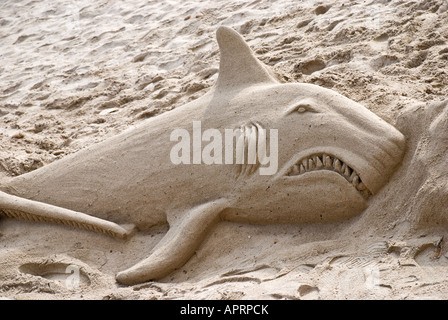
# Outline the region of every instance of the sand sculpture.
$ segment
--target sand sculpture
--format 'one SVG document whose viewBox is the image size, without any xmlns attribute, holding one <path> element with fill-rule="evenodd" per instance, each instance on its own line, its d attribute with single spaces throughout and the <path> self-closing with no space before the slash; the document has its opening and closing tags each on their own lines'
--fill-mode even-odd
<svg viewBox="0 0 448 320">
<path fill-rule="evenodd" d="M 258 60 L 240 35 L 229 27 L 219 27 L 217 37 L 221 56 L 218 80 L 213 88 L 204 96 L 181 107 L 148 120 L 141 125 L 34 171 L 0 183 L 0 214 L 7 217 L 54 222 L 91 229 L 124 238 L 132 232 L 131 226 L 144 231 L 154 226 L 169 223 L 169 231 L 148 257 L 130 268 L 117 274 L 116 279 L 122 284 L 134 284 L 164 277 L 188 261 L 207 233 L 220 220 L 238 221 L 256 224 L 326 222 L 343 220 L 359 214 L 367 207 L 369 197 L 376 194 L 388 180 L 402 159 L 405 147 L 405 137 L 392 126 L 359 104 L 331 90 L 310 84 L 280 83 L 266 66 Z M 206 155 L 212 142 L 210 136 L 206 137 L 205 130 L 241 129 L 246 134 L 235 138 L 235 145 L 241 142 L 244 154 L 231 153 L 233 163 L 209 164 L 199 161 L 172 163 L 173 150 L 180 142 L 173 141 L 172 132 L 177 129 L 194 136 L 195 123 L 201 126 L 202 155 Z M 250 145 L 265 151 L 265 158 L 252 159 Z M 270 151 L 271 161 L 276 161 L 276 167 L 270 173 L 266 159 Z M 199 150 L 193 144 L 192 153 Z M 183 154 L 187 160 L 191 155 Z"/>
</svg>

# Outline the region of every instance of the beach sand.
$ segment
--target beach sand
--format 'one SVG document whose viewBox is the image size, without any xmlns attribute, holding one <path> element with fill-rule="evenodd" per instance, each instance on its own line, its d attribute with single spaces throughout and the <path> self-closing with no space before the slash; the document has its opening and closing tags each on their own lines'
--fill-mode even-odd
<svg viewBox="0 0 448 320">
<path fill-rule="evenodd" d="M 95 1 L 37 1 L 2 1 L 0 7 L 0 177 L 15 176 L 34 170 L 114 135 L 149 118 L 181 106 L 205 94 L 218 78 L 219 54 L 215 33 L 220 25 L 232 27 L 244 37 L 259 59 L 270 67 L 281 81 L 311 83 L 332 89 L 362 104 L 399 129 L 407 138 L 408 148 L 403 162 L 386 186 L 370 200 L 368 209 L 354 219 L 333 224 L 263 226 L 224 222 L 215 227 L 189 262 L 163 280 L 126 287 L 115 282 L 115 274 L 145 258 L 166 232 L 164 228 L 136 234 L 126 242 L 90 232 L 52 224 L 0 219 L 0 297 L 17 299 L 448 299 L 448 208 L 448 1 L 288 1 L 284 0 L 226 1 Z M 79 282 L 72 283 L 73 275 L 78 275 Z"/>
</svg>

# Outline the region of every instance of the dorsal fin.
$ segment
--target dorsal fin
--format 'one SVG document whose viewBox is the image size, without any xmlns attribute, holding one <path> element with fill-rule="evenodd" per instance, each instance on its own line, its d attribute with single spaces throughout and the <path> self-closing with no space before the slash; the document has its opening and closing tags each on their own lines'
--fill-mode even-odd
<svg viewBox="0 0 448 320">
<path fill-rule="evenodd" d="M 222 26 L 218 28 L 216 35 L 220 51 L 220 60 L 219 75 L 216 85 L 217 89 L 264 83 L 276 83 L 278 82 L 268 68 L 254 56 L 252 51 L 240 34 L 228 27 Z"/>
</svg>

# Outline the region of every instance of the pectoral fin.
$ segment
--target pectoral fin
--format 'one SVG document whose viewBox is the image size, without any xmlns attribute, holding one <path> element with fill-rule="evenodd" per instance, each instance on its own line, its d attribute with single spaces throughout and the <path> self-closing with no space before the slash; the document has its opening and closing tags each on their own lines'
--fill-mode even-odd
<svg viewBox="0 0 448 320">
<path fill-rule="evenodd" d="M 158 245 L 154 249 L 149 257 L 130 268 L 117 274 L 116 278 L 118 282 L 129 285 L 135 284 L 151 280 L 159 279 L 169 274 L 186 263 L 194 253 L 208 232 L 214 224 L 219 221 L 219 215 L 228 205 L 228 201 L 224 199 L 215 200 L 198 206 L 185 213 L 175 225 L 171 226 L 168 232 Z"/>
</svg>

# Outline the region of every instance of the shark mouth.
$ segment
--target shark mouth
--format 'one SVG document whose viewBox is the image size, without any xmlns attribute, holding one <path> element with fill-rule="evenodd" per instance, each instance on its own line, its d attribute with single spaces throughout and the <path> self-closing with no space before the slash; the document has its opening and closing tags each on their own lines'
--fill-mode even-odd
<svg viewBox="0 0 448 320">
<path fill-rule="evenodd" d="M 323 154 L 315 154 L 301 159 L 286 171 L 286 176 L 291 177 L 299 176 L 306 173 L 325 170 L 336 172 L 353 185 L 356 190 L 365 198 L 369 198 L 372 194 L 362 181 L 358 172 L 351 167 L 349 165 L 333 155 Z"/>
</svg>

